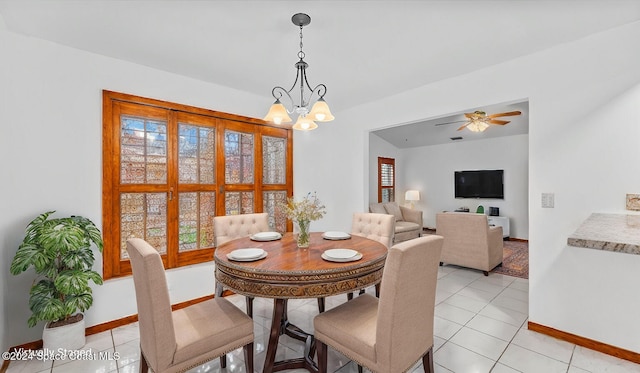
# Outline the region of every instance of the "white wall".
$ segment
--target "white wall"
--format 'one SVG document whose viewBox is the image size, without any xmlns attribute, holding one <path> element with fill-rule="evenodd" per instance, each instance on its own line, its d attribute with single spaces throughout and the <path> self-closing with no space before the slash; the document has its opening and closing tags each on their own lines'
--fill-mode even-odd
<svg viewBox="0 0 640 373">
<path fill-rule="evenodd" d="M 398 148 L 376 135 L 372 133 L 369 136 L 369 157 L 368 180 L 368 188 L 369 192 L 367 205 L 378 202 L 378 157 L 390 158 L 395 159 L 396 199 L 400 204 L 404 199 L 404 194 L 405 188 L 403 183 L 402 174 L 404 171 L 403 150 Z M 367 209 L 362 211 L 368 211 Z"/>
<path fill-rule="evenodd" d="M 102 89 L 106 89 L 227 112 L 259 117 L 268 107 L 270 100 L 141 66 L 92 54 L 36 39 L 15 35 L 0 28 L 0 44 L 3 48 L 0 63 L 0 156 L 2 164 L 0 236 L 0 350 L 41 338 L 42 325 L 29 329 L 26 321 L 30 314 L 28 307 L 28 291 L 34 277 L 32 272 L 13 277 L 7 269 L 23 237 L 26 224 L 37 215 L 50 209 L 57 209 L 59 215 L 79 214 L 88 217 L 101 227 L 102 143 Z M 94 305 L 86 314 L 87 327 L 137 313 L 131 278 L 107 280 L 104 285 L 94 289 Z M 168 271 L 168 278 L 172 302 L 179 302 L 210 294 L 214 291 L 212 263 Z M 102 261 L 99 255 L 94 268 L 101 273 Z"/>
<path fill-rule="evenodd" d="M 430 118 L 496 103 L 529 99 L 529 183 L 530 321 L 640 353 L 640 323 L 636 323 L 640 308 L 637 290 L 640 286 L 640 256 L 566 247 L 566 240 L 591 212 L 624 212 L 624 192 L 638 192 L 640 177 L 637 167 L 640 157 L 638 143 L 640 136 L 639 116 L 640 50 L 637 46 L 640 35 L 640 23 L 636 22 L 577 41 L 475 72 L 429 85 L 340 113 L 336 120 L 308 134 L 296 137 L 295 165 L 318 162 L 333 165 L 332 178 L 309 167 L 296 170 L 296 188 L 316 190 L 320 197 L 329 198 L 329 215 L 317 226 L 329 226 L 345 222 L 350 211 L 361 211 L 367 206 L 369 197 L 369 131 L 422 118 Z M 555 192 L 556 208 L 542 210 L 540 203 L 541 192 Z"/>
<path fill-rule="evenodd" d="M 405 149 L 403 153 L 403 161 L 399 167 L 399 175 L 403 180 L 404 189 L 416 189 L 421 191 L 421 200 L 414 205 L 423 211 L 423 223 L 425 227 L 435 227 L 435 214 L 442 211 L 451 211 L 463 206 L 474 212 L 479 205 L 483 205 L 487 214 L 490 206 L 500 208 L 500 215 L 510 217 L 510 237 L 528 239 L 528 135 L 519 135 L 483 140 L 461 142 Z M 504 169 L 504 199 L 454 199 L 454 171 L 473 170 L 480 169 Z"/>
</svg>

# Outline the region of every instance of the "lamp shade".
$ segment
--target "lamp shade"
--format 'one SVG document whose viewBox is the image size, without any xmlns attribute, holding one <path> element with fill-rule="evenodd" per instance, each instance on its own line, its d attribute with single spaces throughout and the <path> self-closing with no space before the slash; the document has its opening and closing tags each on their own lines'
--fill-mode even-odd
<svg viewBox="0 0 640 373">
<path fill-rule="evenodd" d="M 316 129 L 318 127 L 316 123 L 308 116 L 303 117 L 301 114 L 295 124 L 294 124 L 292 128 L 296 130 L 299 130 L 308 131 Z"/>
<path fill-rule="evenodd" d="M 405 200 L 408 201 L 416 201 L 420 200 L 420 195 L 418 190 L 407 190 L 405 194 Z"/>
<path fill-rule="evenodd" d="M 309 114 L 314 121 L 322 122 L 326 122 L 334 120 L 336 118 L 332 114 L 326 102 L 323 98 L 319 98 L 317 102 L 313 106 L 311 111 Z"/>
<path fill-rule="evenodd" d="M 292 122 L 292 120 L 289 116 L 283 104 L 277 99 L 272 105 L 269 110 L 268 114 L 264 118 L 265 121 L 276 124 L 283 124 Z"/>
</svg>

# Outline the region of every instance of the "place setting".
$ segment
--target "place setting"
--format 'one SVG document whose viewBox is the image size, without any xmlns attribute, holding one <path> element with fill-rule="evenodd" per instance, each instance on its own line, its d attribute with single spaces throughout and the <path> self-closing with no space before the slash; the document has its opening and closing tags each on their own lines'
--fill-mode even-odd
<svg viewBox="0 0 640 373">
<path fill-rule="evenodd" d="M 245 248 L 243 249 L 237 249 L 232 251 L 226 255 L 229 260 L 236 261 L 240 261 L 247 262 L 259 260 L 264 258 L 267 256 L 267 252 L 260 248 Z"/>
<path fill-rule="evenodd" d="M 250 235 L 249 238 L 254 241 L 260 241 L 262 242 L 278 240 L 282 238 L 282 234 L 278 232 L 272 231 L 268 231 L 270 232 L 261 232 Z"/>
<path fill-rule="evenodd" d="M 322 238 L 324 239 L 331 240 L 346 240 L 351 238 L 351 236 L 349 233 L 338 231 L 327 231 L 322 234 Z"/>
<path fill-rule="evenodd" d="M 336 249 L 331 249 L 324 251 L 321 255 L 322 259 L 329 261 L 336 262 L 345 262 L 358 261 L 363 257 L 362 253 L 355 250 L 342 248 Z"/>
</svg>

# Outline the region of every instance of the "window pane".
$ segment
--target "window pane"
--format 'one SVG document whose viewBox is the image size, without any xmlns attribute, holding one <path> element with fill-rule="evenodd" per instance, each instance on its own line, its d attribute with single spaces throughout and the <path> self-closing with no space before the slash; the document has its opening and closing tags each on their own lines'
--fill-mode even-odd
<svg viewBox="0 0 640 373">
<path fill-rule="evenodd" d="M 225 215 L 232 215 L 253 213 L 254 211 L 253 192 L 225 192 Z"/>
<path fill-rule="evenodd" d="M 277 207 L 281 203 L 286 202 L 287 195 L 287 191 L 271 191 L 267 192 L 263 192 L 263 211 L 269 213 L 269 226 L 273 229 L 279 232 L 284 233 L 286 229 L 287 218 L 283 210 Z"/>
<path fill-rule="evenodd" d="M 394 168 L 392 164 L 382 164 L 381 167 L 381 186 L 393 186 L 394 178 Z"/>
<path fill-rule="evenodd" d="M 145 240 L 162 254 L 166 254 L 167 242 L 167 202 L 166 193 L 123 193 L 120 195 L 121 221 L 121 252 L 120 254 L 122 259 L 129 257 L 126 251 L 126 240 L 133 237 L 140 238 Z"/>
<path fill-rule="evenodd" d="M 253 157 L 254 151 L 254 134 L 243 133 L 232 131 L 225 131 L 225 182 L 228 184 L 252 184 L 254 181 L 254 161 Z"/>
<path fill-rule="evenodd" d="M 215 129 L 184 124 L 179 124 L 179 181 L 182 183 L 190 183 L 211 184 L 215 183 Z"/>
<path fill-rule="evenodd" d="M 286 139 L 277 137 L 263 136 L 262 138 L 263 160 L 263 184 L 286 184 Z"/>
<path fill-rule="evenodd" d="M 383 188 L 381 192 L 382 192 L 382 201 L 380 202 L 391 202 L 395 201 L 394 190 L 393 188 Z"/>
<path fill-rule="evenodd" d="M 166 122 L 127 116 L 121 116 L 120 154 L 120 165 L 121 183 L 126 184 L 166 184 L 167 166 Z"/>
<path fill-rule="evenodd" d="M 215 215 L 215 192 L 194 192 L 190 193 L 179 193 L 179 252 L 211 247 L 213 247 L 213 218 Z"/>
</svg>

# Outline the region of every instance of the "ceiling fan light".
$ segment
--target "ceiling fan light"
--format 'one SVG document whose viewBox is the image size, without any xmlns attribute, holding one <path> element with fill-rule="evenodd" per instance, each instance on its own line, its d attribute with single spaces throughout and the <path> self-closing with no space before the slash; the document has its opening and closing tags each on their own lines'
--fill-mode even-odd
<svg viewBox="0 0 640 373">
<path fill-rule="evenodd" d="M 483 121 L 477 120 L 473 120 L 466 128 L 473 132 L 482 132 L 488 128 L 490 124 L 488 124 Z"/>
<path fill-rule="evenodd" d="M 312 118 L 316 121 L 322 122 L 326 122 L 334 120 L 335 118 L 330 111 L 329 106 L 323 98 L 319 98 L 315 104 L 314 104 L 310 113 L 311 118 Z"/>
<path fill-rule="evenodd" d="M 267 114 L 264 118 L 265 121 L 279 125 L 280 124 L 291 123 L 292 121 L 288 114 L 286 109 L 282 103 L 277 99 L 272 105 L 269 110 Z"/>
<path fill-rule="evenodd" d="M 294 124 L 292 128 L 296 130 L 308 131 L 316 129 L 318 127 L 316 123 L 308 116 L 303 117 L 301 114 L 295 124 Z"/>
</svg>

